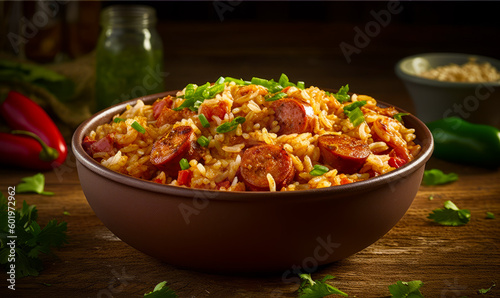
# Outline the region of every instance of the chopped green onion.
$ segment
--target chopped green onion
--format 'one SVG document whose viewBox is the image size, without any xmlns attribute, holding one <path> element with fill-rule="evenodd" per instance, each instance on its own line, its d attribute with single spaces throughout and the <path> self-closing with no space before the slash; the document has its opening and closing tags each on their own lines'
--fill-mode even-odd
<svg viewBox="0 0 500 298">
<path fill-rule="evenodd" d="M 344 106 L 343 111 L 344 109 L 344 113 L 353 111 L 355 109 L 363 106 L 368 102 L 364 101 L 356 101 L 358 102 L 354 102 L 351 104 Z"/>
<path fill-rule="evenodd" d="M 198 114 L 198 117 L 203 127 L 206 128 L 210 127 L 210 123 L 209 122 L 205 116 L 204 114 L 200 114 L 199 116 Z"/>
<path fill-rule="evenodd" d="M 219 133 L 226 133 L 234 130 L 237 128 L 238 124 L 241 124 L 245 122 L 246 121 L 245 117 L 237 116 L 239 117 L 234 118 L 232 121 L 224 123 L 220 125 L 216 128 L 216 132 Z"/>
<path fill-rule="evenodd" d="M 188 84 L 185 89 L 184 97 L 187 98 L 189 98 L 193 96 L 195 91 L 198 86 L 195 84 Z"/>
<path fill-rule="evenodd" d="M 349 85 L 347 83 L 344 87 L 343 85 L 335 95 L 334 93 L 334 97 L 341 103 L 343 103 L 350 100 L 350 96 L 348 93 L 349 89 Z"/>
<path fill-rule="evenodd" d="M 126 121 L 126 120 L 122 118 L 117 117 L 113 119 L 114 124 L 115 123 L 117 123 L 121 122 Z"/>
<path fill-rule="evenodd" d="M 179 163 L 182 170 L 186 170 L 190 168 L 190 166 L 188 160 L 186 158 L 182 158 Z"/>
<path fill-rule="evenodd" d="M 271 97 L 267 99 L 264 100 L 266 101 L 275 101 L 283 98 L 287 96 L 287 93 L 281 92 L 279 93 L 278 93 Z"/>
<path fill-rule="evenodd" d="M 358 107 L 357 107 L 353 110 L 348 112 L 347 115 L 349 118 L 352 124 L 356 127 L 365 121 L 364 115 L 360 108 Z"/>
<path fill-rule="evenodd" d="M 279 85 L 280 85 L 284 87 L 286 87 L 289 82 L 289 80 L 286 74 L 282 73 L 279 80 Z"/>
<path fill-rule="evenodd" d="M 305 82 L 302 81 L 298 81 L 297 84 L 297 88 L 301 89 L 305 89 Z"/>
<path fill-rule="evenodd" d="M 410 113 L 399 113 L 397 114 L 396 114 L 392 117 L 395 119 L 403 124 L 404 124 L 403 119 L 402 121 L 402 116 L 410 115 Z"/>
<path fill-rule="evenodd" d="M 225 87 L 226 86 L 222 83 L 218 84 L 216 84 L 209 88 L 208 91 L 208 98 L 205 99 L 214 98 L 215 96 L 215 95 L 220 93 L 224 91 Z"/>
<path fill-rule="evenodd" d="M 131 125 L 132 129 L 133 128 L 140 133 L 144 134 L 146 131 L 144 127 L 140 125 L 137 121 L 134 121 Z"/>
<path fill-rule="evenodd" d="M 203 147 L 207 147 L 209 145 L 210 141 L 208 138 L 202 135 L 203 136 L 201 136 L 197 139 L 197 143 L 201 146 Z"/>
<path fill-rule="evenodd" d="M 174 108 L 171 110 L 178 111 L 179 111 L 185 108 L 188 108 L 193 107 L 193 106 L 196 101 L 197 100 L 193 97 L 189 98 L 186 98 L 182 104 L 176 108 Z"/>
<path fill-rule="evenodd" d="M 233 82 L 237 84 L 238 85 L 247 85 L 247 83 L 241 79 L 238 79 L 230 77 L 225 77 L 225 82 Z"/>
<path fill-rule="evenodd" d="M 225 78 L 221 76 L 222 77 L 218 77 L 220 78 L 215 82 L 215 85 L 222 84 L 224 83 L 225 79 Z"/>
<path fill-rule="evenodd" d="M 329 168 L 325 166 L 317 164 L 313 167 L 313 171 L 312 169 L 309 174 L 313 176 L 320 176 L 328 172 L 329 170 Z"/>
<path fill-rule="evenodd" d="M 251 83 L 256 85 L 260 85 L 265 87 L 269 89 L 276 85 L 276 84 L 277 83 L 272 80 L 268 80 L 255 77 L 254 76 L 251 80 Z"/>
</svg>

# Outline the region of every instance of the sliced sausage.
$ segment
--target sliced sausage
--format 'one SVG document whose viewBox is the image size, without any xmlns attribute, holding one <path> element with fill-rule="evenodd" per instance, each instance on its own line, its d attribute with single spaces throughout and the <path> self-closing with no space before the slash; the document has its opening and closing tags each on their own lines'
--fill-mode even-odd
<svg viewBox="0 0 500 298">
<path fill-rule="evenodd" d="M 157 168 L 166 172 L 170 176 L 176 176 L 178 171 L 181 170 L 179 162 L 182 158 L 187 157 L 193 150 L 193 146 L 195 135 L 193 128 L 189 126 L 177 126 L 171 131 L 156 141 L 153 146 L 150 156 L 151 163 Z"/>
<path fill-rule="evenodd" d="M 243 153 L 240 168 L 240 176 L 247 187 L 251 190 L 269 190 L 269 183 L 267 177 L 267 173 L 271 174 L 275 181 L 276 185 L 276 191 L 287 185 L 291 182 L 295 174 L 295 170 L 292 161 L 292 159 L 284 149 L 276 145 L 260 145 L 249 148 Z"/>
<path fill-rule="evenodd" d="M 346 135 L 323 135 L 318 138 L 318 146 L 320 149 L 322 159 L 324 163 L 338 170 L 339 173 L 353 174 L 359 171 L 365 162 L 370 153 L 369 147 L 360 140 Z"/>
<path fill-rule="evenodd" d="M 313 115 L 314 115 L 312 107 L 306 103 L 303 103 L 291 98 L 284 98 L 274 102 L 270 107 L 274 110 L 276 119 L 280 127 L 278 133 L 279 135 L 286 134 L 313 132 Z"/>
</svg>

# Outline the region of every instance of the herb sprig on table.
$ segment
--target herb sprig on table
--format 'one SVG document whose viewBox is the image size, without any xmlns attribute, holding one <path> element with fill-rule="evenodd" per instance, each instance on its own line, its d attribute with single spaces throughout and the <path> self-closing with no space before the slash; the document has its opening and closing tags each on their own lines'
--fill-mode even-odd
<svg viewBox="0 0 500 298">
<path fill-rule="evenodd" d="M 67 223 L 54 220 L 49 221 L 46 226 L 42 228 L 37 221 L 38 216 L 38 212 L 35 205 L 30 205 L 23 201 L 23 206 L 19 209 L 13 210 L 9 205 L 6 197 L 0 191 L 0 264 L 9 266 L 15 258 L 15 269 L 17 278 L 28 276 L 38 276 L 40 271 L 43 269 L 43 264 L 40 258 L 40 254 L 54 255 L 51 249 L 55 247 L 60 247 L 68 242 L 66 237 Z M 6 244 L 14 240 L 15 244 L 15 254 L 11 254 L 10 250 L 11 248 Z M 9 218 L 13 218 L 16 223 L 9 223 Z M 6 237 L 9 235 L 16 236 L 12 239 Z"/>
</svg>

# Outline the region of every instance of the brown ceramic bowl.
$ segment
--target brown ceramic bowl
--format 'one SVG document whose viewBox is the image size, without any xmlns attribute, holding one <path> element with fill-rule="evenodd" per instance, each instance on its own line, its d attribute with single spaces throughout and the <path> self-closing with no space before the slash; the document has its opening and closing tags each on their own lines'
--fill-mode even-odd
<svg viewBox="0 0 500 298">
<path fill-rule="evenodd" d="M 345 258 L 372 244 L 389 231 L 403 216 L 411 204 L 419 188 L 426 163 L 432 154 L 433 142 L 431 134 L 424 124 L 414 116 L 405 116 L 405 125 L 416 129 L 417 141 L 422 147 L 421 153 L 410 163 L 394 171 L 365 181 L 328 188 L 291 192 L 236 192 L 206 191 L 158 184 L 130 177 L 110 170 L 101 165 L 85 153 L 81 144 L 84 137 L 99 125 L 110 122 L 113 116 L 124 111 L 126 104 L 136 104 L 132 100 L 101 111 L 80 125 L 72 137 L 72 147 L 76 157 L 79 178 L 86 198 L 100 220 L 118 237 L 136 249 L 176 266 L 214 272 L 290 272 L 297 268 L 313 270 L 318 266 Z M 139 98 L 150 104 L 156 99 L 176 92 L 168 92 Z"/>
</svg>

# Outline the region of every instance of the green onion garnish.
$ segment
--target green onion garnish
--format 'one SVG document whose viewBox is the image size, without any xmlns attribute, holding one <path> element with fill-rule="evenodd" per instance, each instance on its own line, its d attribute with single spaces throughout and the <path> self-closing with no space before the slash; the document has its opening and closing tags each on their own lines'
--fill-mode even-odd
<svg viewBox="0 0 500 298">
<path fill-rule="evenodd" d="M 313 167 L 313 171 L 312 169 L 309 174 L 313 176 L 320 176 L 328 172 L 329 170 L 329 168 L 325 166 L 317 164 Z"/>
<path fill-rule="evenodd" d="M 364 115 L 360 108 L 362 106 L 366 104 L 368 102 L 364 101 L 358 101 L 343 107 L 344 113 L 344 114 L 349 117 L 350 120 L 352 124 L 356 127 L 365 121 Z"/>
<path fill-rule="evenodd" d="M 278 93 L 271 97 L 267 99 L 264 100 L 266 101 L 275 101 L 283 98 L 287 96 L 287 93 L 281 92 L 279 93 Z"/>
<path fill-rule="evenodd" d="M 114 124 L 115 123 L 117 123 L 121 122 L 126 121 L 126 120 L 122 118 L 117 117 L 113 119 Z"/>
<path fill-rule="evenodd" d="M 179 163 L 182 170 L 186 170 L 190 168 L 190 166 L 188 160 L 186 158 L 182 158 Z"/>
<path fill-rule="evenodd" d="M 245 122 L 246 121 L 245 117 L 237 116 L 239 117 L 234 118 L 232 121 L 224 123 L 220 125 L 216 128 L 216 132 L 219 133 L 226 133 L 234 130 L 237 128 L 238 124 L 241 124 Z"/>
<path fill-rule="evenodd" d="M 204 114 L 200 114 L 199 116 L 198 114 L 199 121 L 200 119 L 201 125 L 205 128 L 211 127 L 210 126 L 210 124 L 208 120 L 207 119 Z"/>
<path fill-rule="evenodd" d="M 131 125 L 132 129 L 133 128 L 140 133 L 144 134 L 146 131 L 144 127 L 140 125 L 137 121 L 134 121 Z"/>
<path fill-rule="evenodd" d="M 403 119 L 402 121 L 402 116 L 410 115 L 410 113 L 399 113 L 397 114 L 396 114 L 392 117 L 395 119 L 403 124 L 404 124 Z"/>
<path fill-rule="evenodd" d="M 305 89 L 305 82 L 302 81 L 298 81 L 297 84 L 297 88 L 301 89 Z"/>
<path fill-rule="evenodd" d="M 203 136 L 201 136 L 197 139 L 197 143 L 201 146 L 203 147 L 207 147 L 209 145 L 210 141 L 208 138 L 202 135 Z"/>
<path fill-rule="evenodd" d="M 350 100 L 350 95 L 346 93 L 349 91 L 349 86 L 347 83 L 344 87 L 343 85 L 335 95 L 334 93 L 334 97 L 341 103 L 343 103 Z"/>
<path fill-rule="evenodd" d="M 247 83 L 241 79 L 238 79 L 230 77 L 226 77 L 224 78 L 225 80 L 223 81 L 230 83 L 228 82 L 233 82 L 237 84 L 238 85 L 247 85 Z"/>
</svg>

